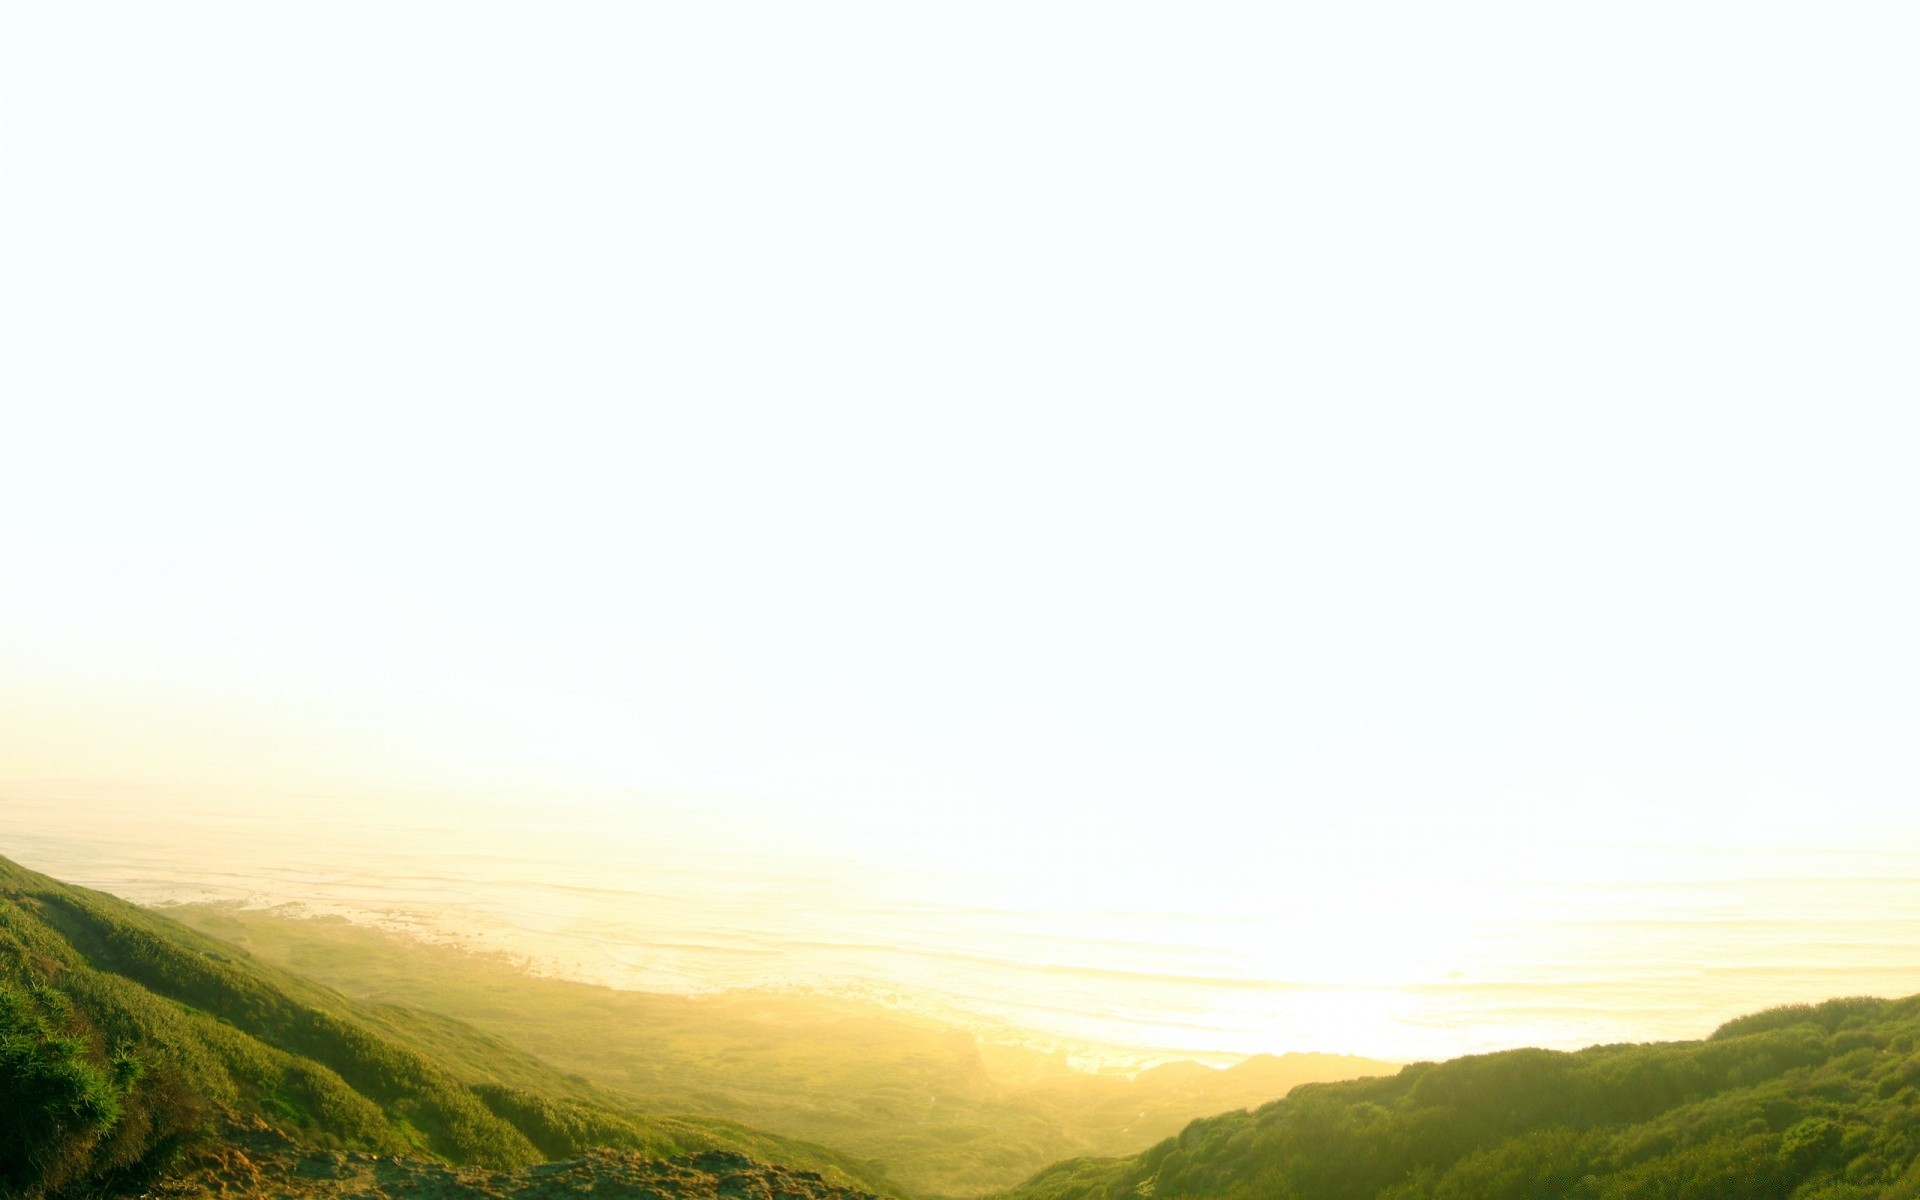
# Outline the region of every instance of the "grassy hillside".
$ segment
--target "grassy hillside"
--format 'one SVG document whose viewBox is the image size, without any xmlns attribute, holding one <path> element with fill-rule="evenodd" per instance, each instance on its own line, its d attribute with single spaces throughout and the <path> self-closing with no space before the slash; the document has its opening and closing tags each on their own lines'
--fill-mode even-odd
<svg viewBox="0 0 1920 1200">
<path fill-rule="evenodd" d="M 878 1179 L 863 1166 L 825 1150 L 724 1122 L 653 1114 L 449 1019 L 392 1007 L 371 1008 L 254 958 L 243 950 L 106 895 L 61 884 L 0 858 L 0 1096 L 0 1194 L 32 1194 L 90 1180 L 131 1177 L 165 1159 L 189 1138 L 240 1113 L 262 1117 L 314 1144 L 439 1157 L 452 1162 L 506 1169 L 606 1146 L 662 1155 L 723 1148 L 822 1171 L 835 1180 L 872 1187 Z"/>
<path fill-rule="evenodd" d="M 885 1163 L 890 1178 L 921 1195 L 973 1195 L 1010 1186 L 1048 1163 L 1074 1155 L 1136 1153 L 1202 1115 L 1265 1102 L 1304 1082 L 1392 1072 L 1399 1065 L 1333 1055 L 1258 1056 L 1225 1071 L 1189 1062 L 1164 1065 L 1134 1077 L 1072 1070 L 1062 1056 L 981 1041 L 969 1033 L 879 1008 L 793 995 L 749 991 L 699 997 L 637 993 L 531 976 L 511 960 L 403 938 L 338 920 L 300 919 L 221 906 L 180 906 L 169 914 L 360 999 L 447 1013 L 560 1067 L 663 1108 L 714 1113 Z"/>
<path fill-rule="evenodd" d="M 1902 1001 L 1851 999 L 1771 1010 L 1730 1022 L 1705 1041 L 1595 1047 L 1575 1053 L 1521 1050 L 1411 1066 L 1389 1078 L 1305 1087 L 1263 1108 L 1204 1119 L 1135 1158 L 1059 1163 L 1010 1193 L 1009 1200 L 1252 1200 L 1827 1200 L 1901 1200 L 1920 1195 L 1920 996 Z"/>
<path fill-rule="evenodd" d="M 341 1194 L 373 1181 L 442 1193 L 461 1179 L 428 1159 L 485 1168 L 529 1194 L 552 1192 L 558 1177 L 525 1168 L 602 1146 L 650 1157 L 709 1151 L 740 1153 L 824 1172 L 823 1185 L 877 1186 L 874 1169 L 817 1147 L 717 1120 L 665 1116 L 547 1063 L 546 1051 L 643 1080 L 686 1072 L 687 1093 L 732 1102 L 760 1094 L 770 1110 L 816 1096 L 811 1118 L 911 1148 L 952 1139 L 947 1179 L 990 1172 L 1063 1136 L 1065 1110 L 1086 1129 L 1140 1128 L 1150 1102 L 1186 1102 L 1224 1086 L 1278 1090 L 1298 1063 L 1257 1059 L 1224 1073 L 1176 1063 L 1129 1081 L 1082 1077 L 1049 1058 L 873 1015 L 757 996 L 726 997 L 717 1007 L 530 978 L 468 954 L 382 939 L 348 926 L 263 921 L 240 931 L 278 930 L 287 957 L 337 957 L 363 973 L 440 989 L 506 1027 L 512 1013 L 580 1046 L 537 1044 L 408 1005 L 357 1000 L 164 917 L 0 862 L 0 1197 L 77 1194 L 129 1186 L 209 1130 L 276 1128 L 306 1150 L 333 1146 Z M 1133 1157 L 1062 1161 L 1002 1195 L 1017 1200 L 1920 1200 L 1920 996 L 1898 1002 L 1861 998 L 1771 1010 L 1731 1022 L 1703 1041 L 1595 1047 L 1572 1054 L 1529 1049 L 1410 1066 L 1391 1076 L 1302 1086 L 1263 1107 L 1205 1118 Z M 616 1154 L 573 1169 L 583 1187 L 656 1169 Z M 993 1158 L 995 1130 L 1028 1134 Z M 712 1171 L 711 1191 L 734 1186 Z"/>
</svg>

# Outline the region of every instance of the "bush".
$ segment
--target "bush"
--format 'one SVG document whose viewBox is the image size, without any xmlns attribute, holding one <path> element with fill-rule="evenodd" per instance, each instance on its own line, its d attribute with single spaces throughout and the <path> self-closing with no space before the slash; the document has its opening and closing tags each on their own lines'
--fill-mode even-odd
<svg viewBox="0 0 1920 1200">
<path fill-rule="evenodd" d="M 141 1073 L 138 1061 L 122 1055 L 106 1061 L 80 1033 L 72 1031 L 72 1018 L 61 996 L 41 989 L 0 988 L 0 1095 L 7 1097 L 0 1109 L 0 1185 L 9 1194 L 40 1195 L 87 1173 L 97 1147 L 122 1119 L 124 1100 Z"/>
</svg>

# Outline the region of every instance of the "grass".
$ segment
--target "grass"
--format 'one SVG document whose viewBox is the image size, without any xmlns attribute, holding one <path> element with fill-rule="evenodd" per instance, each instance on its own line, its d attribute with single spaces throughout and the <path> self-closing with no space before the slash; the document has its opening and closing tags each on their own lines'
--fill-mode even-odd
<svg viewBox="0 0 1920 1200">
<path fill-rule="evenodd" d="M 1007 1200 L 1689 1200 L 1910 1200 L 1920 1192 L 1920 996 L 1901 1001 L 1860 998 L 1781 1008 L 1737 1019 L 1703 1041 L 1601 1046 L 1573 1053 L 1526 1049 L 1411 1066 L 1389 1078 L 1311 1086 L 1258 1110 L 1207 1118 L 1136 1157 L 1058 1163 L 1011 1193 Z"/>
<path fill-rule="evenodd" d="M 1059 1055 L 984 1041 L 967 1032 L 874 1006 L 788 993 L 746 990 L 699 997 L 641 993 L 535 976 L 511 958 L 416 940 L 333 918 L 310 919 L 228 906 L 179 906 L 166 911 L 194 926 L 367 1002 L 440 1012 L 571 1073 L 659 1108 L 706 1112 L 844 1151 L 859 1160 L 884 1165 L 888 1178 L 919 1195 L 965 1196 L 1006 1188 L 1051 1162 L 1074 1155 L 1131 1153 L 1145 1148 L 1199 1116 L 1265 1102 L 1304 1082 L 1391 1072 L 1399 1065 L 1330 1055 L 1260 1056 L 1224 1071 L 1192 1063 L 1169 1064 L 1133 1077 L 1075 1070 Z M 440 1041 L 436 1051 L 452 1062 L 466 1054 L 460 1046 Z M 478 1056 L 489 1064 L 504 1061 L 496 1048 Z"/>
<path fill-rule="evenodd" d="M 397 1007 L 370 1007 L 159 914 L 28 871 L 0 858 L 0 995 L 7 996 L 4 1070 L 10 1099 L 46 1083 L 47 1103 L 8 1105 L 17 1120 L 70 1111 L 74 1119 L 15 1141 L 33 1161 L 10 1190 L 35 1195 L 152 1167 L 185 1142 L 239 1113 L 271 1120 L 315 1144 L 434 1156 L 456 1163 L 509 1169 L 603 1145 L 663 1155 L 723 1148 L 822 1172 L 833 1180 L 876 1190 L 894 1190 L 869 1167 L 832 1151 L 723 1121 L 658 1112 L 566 1074 L 458 1022 Z"/>
</svg>

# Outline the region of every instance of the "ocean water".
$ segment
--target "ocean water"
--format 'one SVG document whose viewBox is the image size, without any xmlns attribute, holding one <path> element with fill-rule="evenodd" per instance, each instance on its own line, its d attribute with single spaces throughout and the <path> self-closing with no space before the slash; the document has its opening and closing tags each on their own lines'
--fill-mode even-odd
<svg viewBox="0 0 1920 1200">
<path fill-rule="evenodd" d="M 1551 869 L 1423 877 L 1398 887 L 1370 878 L 1249 889 L 1233 903 L 1211 907 L 1158 896 L 1146 884 L 1117 891 L 1003 870 L 828 861 L 805 849 L 738 844 L 683 828 L 667 837 L 647 822 L 600 823 L 527 809 L 369 802 L 206 800 L 73 787 L 0 789 L 0 853 L 31 868 L 145 903 L 215 901 L 325 913 L 524 956 L 535 970 L 624 987 L 675 992 L 771 986 L 863 997 L 962 1022 L 992 1035 L 1063 1047 L 1086 1062 L 1120 1066 L 1178 1055 L 1221 1061 L 1249 1053 L 1320 1049 L 1411 1061 L 1527 1044 L 1571 1048 L 1601 1042 L 1701 1037 L 1726 1018 L 1762 1007 L 1839 995 L 1920 993 L 1920 850 L 1898 846 L 1598 848 L 1551 859 Z"/>
</svg>

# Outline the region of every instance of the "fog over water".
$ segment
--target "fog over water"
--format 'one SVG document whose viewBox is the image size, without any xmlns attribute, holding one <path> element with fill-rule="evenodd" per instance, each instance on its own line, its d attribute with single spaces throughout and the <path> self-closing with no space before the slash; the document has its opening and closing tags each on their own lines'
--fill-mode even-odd
<svg viewBox="0 0 1920 1200">
<path fill-rule="evenodd" d="M 514 951 L 555 972 L 639 988 L 807 987 L 876 997 L 1087 1046 L 1091 1058 L 1320 1049 L 1410 1059 L 1513 1045 L 1700 1036 L 1731 1015 L 1780 1002 L 1920 990 L 1920 409 L 1920 160 L 1911 154 L 1920 36 L 1913 4 L 1604 3 L 880 3 L 208 4 L 14 6 L 0 56 L 0 855 L 139 900 L 295 904 Z"/>
<path fill-rule="evenodd" d="M 1123 890 L 1049 890 L 1013 874 L 850 863 L 673 821 L 670 807 L 624 824 L 586 824 L 563 810 L 544 820 L 471 805 L 337 803 L 266 821 L 248 800 L 195 801 L 55 786 L 10 789 L 0 807 L 2 851 L 31 867 L 147 903 L 198 900 L 287 905 L 523 955 L 555 975 L 665 992 L 771 985 L 866 997 L 966 1022 L 991 1033 L 1067 1045 L 1082 1062 L 1119 1064 L 1176 1053 L 1207 1058 L 1295 1050 L 1343 1051 L 1413 1060 L 1529 1043 L 1570 1048 L 1596 1042 L 1698 1037 L 1729 1016 L 1772 1004 L 1860 993 L 1920 992 L 1920 852 L 1892 846 L 1800 850 L 1615 848 L 1590 857 L 1607 875 L 1516 873 L 1476 888 L 1464 878 L 1415 880 L 1380 913 L 1367 910 L 1364 885 L 1346 890 L 1302 867 L 1302 886 L 1283 902 L 1204 912 L 1143 888 L 1137 908 L 1115 903 Z"/>
</svg>

